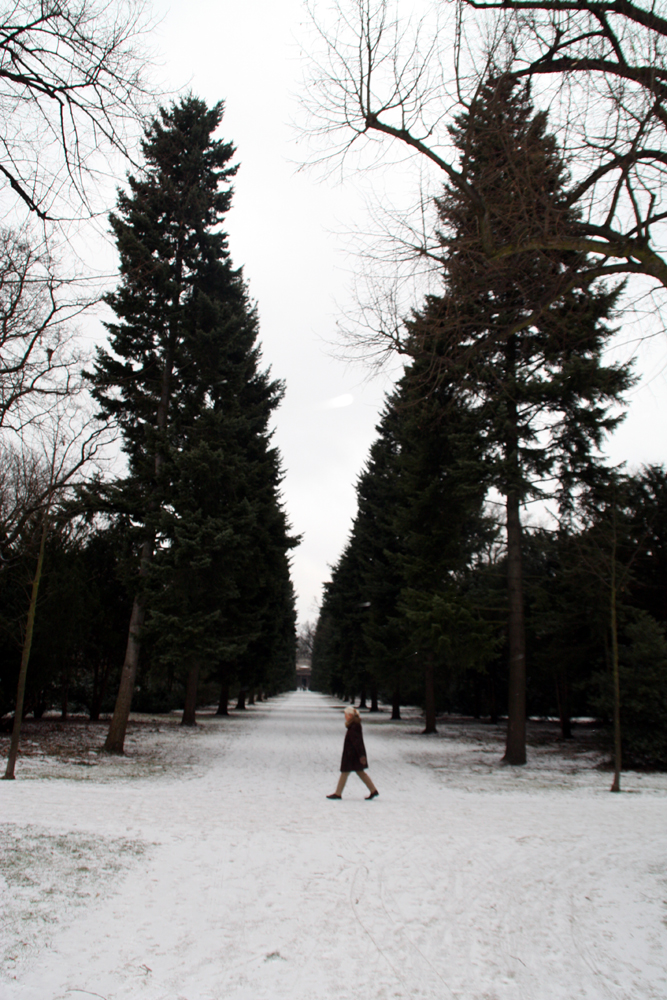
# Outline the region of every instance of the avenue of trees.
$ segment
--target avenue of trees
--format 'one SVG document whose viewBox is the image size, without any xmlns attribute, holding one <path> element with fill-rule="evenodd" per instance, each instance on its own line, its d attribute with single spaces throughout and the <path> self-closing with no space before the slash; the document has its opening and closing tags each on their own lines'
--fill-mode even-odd
<svg viewBox="0 0 667 1000">
<path fill-rule="evenodd" d="M 664 247 L 667 102 L 667 23 L 654 5 L 608 0 L 425 0 L 423 20 L 405 20 L 391 0 L 333 0 L 323 24 L 312 0 L 311 73 L 305 99 L 319 163 L 365 168 L 393 155 L 426 179 L 416 215 L 382 204 L 384 233 L 366 243 L 370 293 L 351 336 L 369 361 L 398 353 L 404 364 L 357 485 L 358 509 L 348 544 L 333 569 L 316 627 L 302 629 L 297 652 L 312 658 L 313 687 L 363 699 L 423 704 L 428 733 L 442 710 L 508 720 L 505 762 L 526 762 L 526 715 L 558 715 L 566 739 L 575 716 L 592 716 L 610 724 L 617 791 L 622 763 L 667 766 L 667 472 L 659 465 L 630 473 L 604 462 L 603 442 L 618 424 L 636 375 L 631 365 L 611 362 L 609 350 L 630 295 L 651 293 L 658 307 L 667 281 Z M 160 107 L 147 81 L 141 35 L 148 25 L 142 0 L 12 0 L 0 12 L 0 447 L 0 716 L 14 715 L 8 777 L 12 777 L 24 714 L 113 713 L 105 750 L 121 754 L 130 711 L 183 709 L 182 723 L 193 726 L 197 703 L 238 704 L 293 686 L 297 643 L 289 555 L 296 543 L 281 503 L 281 463 L 269 430 L 285 389 L 261 364 L 258 316 L 224 234 L 236 170 L 234 146 L 218 137 L 224 111 L 189 94 Z M 92 359 L 81 355 L 74 325 L 94 297 L 64 272 L 61 255 L 76 227 L 99 216 L 104 175 L 118 176 L 129 171 L 108 219 L 120 262 L 117 284 L 105 295 L 107 340 Z"/>
<path fill-rule="evenodd" d="M 21 719 L 57 709 L 63 717 L 84 711 L 94 720 L 115 707 L 105 749 L 121 753 L 130 710 L 159 711 L 181 708 L 183 725 L 194 725 L 197 704 L 215 702 L 224 715 L 231 696 L 239 705 L 293 686 L 296 639 L 289 552 L 296 545 L 281 502 L 281 458 L 272 444 L 270 426 L 284 389 L 262 366 L 257 314 L 239 269 L 233 265 L 224 228 L 236 169 L 233 145 L 217 137 L 224 110 L 188 95 L 148 115 L 143 57 L 135 43 L 144 23 L 142 5 L 131 1 L 111 9 L 92 0 L 53 3 L 23 0 L 3 8 L 0 26 L 1 192 L 6 217 L 17 221 L 0 232 L 0 716 L 14 715 L 12 742 L 6 777 L 13 778 Z M 80 353 L 73 321 L 91 302 L 62 274 L 52 238 L 92 215 L 105 156 L 122 157 L 132 166 L 109 219 L 121 266 L 117 287 L 106 295 L 108 341 L 91 360 Z"/>
<path fill-rule="evenodd" d="M 604 465 L 599 449 L 622 415 L 623 393 L 634 382 L 630 367 L 605 362 L 621 286 L 599 280 L 582 289 L 569 276 L 591 264 L 582 252 L 537 245 L 544 220 L 554 213 L 575 225 L 579 214 L 568 205 L 569 179 L 563 155 L 544 112 L 536 111 L 524 81 L 498 71 L 489 74 L 470 108 L 449 125 L 460 171 L 484 202 L 488 232 L 495 243 L 531 245 L 520 254 L 491 257 L 480 243 L 476 211 L 458 183 L 448 182 L 436 203 L 441 287 L 405 320 L 401 347 L 410 360 L 385 409 L 367 465 L 358 481 L 358 511 L 349 542 L 327 585 L 313 650 L 313 684 L 345 696 L 356 693 L 389 699 L 398 714 L 401 701 L 417 698 L 424 706 L 427 732 L 434 730 L 436 709 L 508 718 L 506 762 L 526 762 L 525 715 L 560 715 L 563 735 L 569 736 L 571 715 L 587 715 L 615 721 L 627 762 L 667 765 L 667 648 L 657 594 L 667 583 L 661 567 L 660 525 L 667 473 L 656 467 L 631 477 Z M 521 514 L 532 501 L 547 505 L 550 527 L 525 531 Z M 621 743 L 616 748 L 617 772 L 621 761 Z"/>
<path fill-rule="evenodd" d="M 230 693 L 270 694 L 293 685 L 296 638 L 294 604 L 288 554 L 297 541 L 290 533 L 280 498 L 281 468 L 268 426 L 284 389 L 261 368 L 256 311 L 248 298 L 241 272 L 233 267 L 222 225 L 230 205 L 234 147 L 214 136 L 224 112 L 189 95 L 165 109 L 148 125 L 143 143 L 145 166 L 129 179 L 111 219 L 121 261 L 119 286 L 106 299 L 117 319 L 108 323 L 109 347 L 99 348 L 92 369 L 84 375 L 99 409 L 92 440 L 107 426 L 119 427 L 128 470 L 116 479 L 91 466 L 81 478 L 82 460 L 56 482 L 38 457 L 27 470 L 24 454 L 6 455 L 3 489 L 4 546 L 0 606 L 3 645 L 0 712 L 12 710 L 27 633 L 32 646 L 22 708 L 38 716 L 50 708 L 86 710 L 93 719 L 116 704 L 105 749 L 121 753 L 131 706 L 151 711 L 183 706 L 183 723 L 193 725 L 198 697 L 216 701 L 225 714 Z M 25 632 L 26 586 L 39 582 L 38 613 Z M 10 536 L 12 517 L 20 522 Z"/>
</svg>

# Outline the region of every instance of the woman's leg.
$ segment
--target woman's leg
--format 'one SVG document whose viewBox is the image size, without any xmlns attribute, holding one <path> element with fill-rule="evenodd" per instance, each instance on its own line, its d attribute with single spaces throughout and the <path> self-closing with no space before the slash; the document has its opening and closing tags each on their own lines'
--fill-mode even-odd
<svg viewBox="0 0 667 1000">
<path fill-rule="evenodd" d="M 369 776 L 365 771 L 357 771 L 356 773 L 369 790 L 372 793 L 377 791 L 377 790 Z"/>
<path fill-rule="evenodd" d="M 336 790 L 335 794 L 341 796 L 348 778 L 350 772 L 341 772 L 338 784 Z"/>
</svg>

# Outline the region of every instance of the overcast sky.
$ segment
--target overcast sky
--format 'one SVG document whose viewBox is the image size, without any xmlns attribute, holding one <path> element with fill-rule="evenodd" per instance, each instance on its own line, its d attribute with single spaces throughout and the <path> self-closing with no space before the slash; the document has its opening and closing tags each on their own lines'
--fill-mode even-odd
<svg viewBox="0 0 667 1000">
<path fill-rule="evenodd" d="M 211 104 L 224 99 L 227 109 L 221 134 L 237 146 L 240 169 L 236 179 L 234 205 L 227 224 L 234 263 L 243 266 L 252 297 L 258 302 L 264 360 L 287 385 L 286 398 L 276 416 L 275 438 L 285 465 L 284 497 L 293 529 L 304 537 L 292 560 L 300 623 L 316 618 L 321 588 L 347 537 L 355 510 L 354 484 L 370 446 L 389 376 L 367 380 L 367 371 L 334 360 L 337 319 L 350 305 L 355 259 L 347 253 L 345 237 L 366 213 L 363 187 L 383 179 L 325 179 L 295 170 L 307 152 L 295 143 L 293 126 L 302 85 L 305 10 L 300 0 L 154 0 L 153 9 L 158 25 L 150 38 L 164 86 L 176 92 L 188 88 Z M 661 334 L 640 348 L 639 368 L 649 376 L 633 393 L 631 415 L 609 446 L 614 461 L 665 461 L 667 436 L 666 338 Z M 621 357 L 636 351 L 636 336 L 651 324 L 648 316 L 622 335 Z"/>
</svg>

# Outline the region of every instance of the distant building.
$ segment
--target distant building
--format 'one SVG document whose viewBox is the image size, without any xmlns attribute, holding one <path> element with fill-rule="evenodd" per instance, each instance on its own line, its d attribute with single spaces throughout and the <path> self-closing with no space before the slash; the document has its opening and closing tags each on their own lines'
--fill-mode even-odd
<svg viewBox="0 0 667 1000">
<path fill-rule="evenodd" d="M 310 686 L 311 672 L 311 664 L 303 659 L 296 664 L 297 685 L 297 689 L 305 690 L 309 690 Z"/>
</svg>

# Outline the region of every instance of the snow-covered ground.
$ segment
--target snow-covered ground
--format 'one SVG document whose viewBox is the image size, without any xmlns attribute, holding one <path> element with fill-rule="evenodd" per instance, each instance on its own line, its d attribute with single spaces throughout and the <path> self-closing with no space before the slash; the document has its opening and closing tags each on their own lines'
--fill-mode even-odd
<svg viewBox="0 0 667 1000">
<path fill-rule="evenodd" d="M 44 757 L 20 758 L 16 782 L 0 782 L 0 916 L 0 1000 L 277 1000 L 408 1000 L 594 1000 L 664 1000 L 667 996 L 667 775 L 623 774 L 624 795 L 609 794 L 610 774 L 595 768 L 595 753 L 564 757 L 535 750 L 526 769 L 502 768 L 497 748 L 468 731 L 445 727 L 438 737 L 421 737 L 416 718 L 393 724 L 386 715 L 363 717 L 366 743 L 380 798 L 367 803 L 365 786 L 352 775 L 342 802 L 325 799 L 335 784 L 343 737 L 342 704 L 320 695 L 297 691 L 222 720 L 206 716 L 195 732 L 164 725 L 135 731 L 127 758 L 54 764 Z"/>
</svg>

